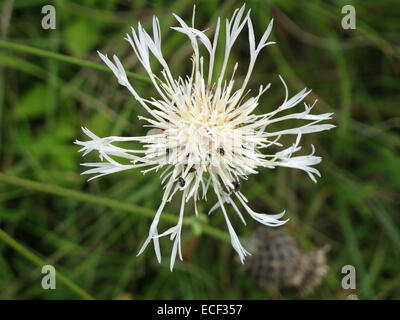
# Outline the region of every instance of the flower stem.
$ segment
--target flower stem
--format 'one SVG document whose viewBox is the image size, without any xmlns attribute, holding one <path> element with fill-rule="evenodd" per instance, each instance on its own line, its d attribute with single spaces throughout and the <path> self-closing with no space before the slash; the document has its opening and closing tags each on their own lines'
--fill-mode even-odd
<svg viewBox="0 0 400 320">
<path fill-rule="evenodd" d="M 2 40 L 0 40 L 0 48 L 3 48 L 11 50 L 30 54 L 47 58 L 54 59 L 59 61 L 77 65 L 80 66 L 94 69 L 107 72 L 112 72 L 107 66 L 97 63 L 74 57 L 37 48 Z M 130 78 L 138 80 L 145 83 L 152 83 L 148 78 L 132 72 L 126 72 L 127 76 Z"/>
<path fill-rule="evenodd" d="M 61 187 L 47 184 L 0 173 L 0 182 L 3 182 L 33 190 L 47 193 L 64 197 L 68 197 L 73 199 L 105 206 L 139 215 L 148 218 L 154 218 L 155 213 L 153 210 L 132 204 L 125 203 L 112 199 L 93 195 Z M 229 235 L 222 231 L 207 225 L 202 225 L 203 232 L 217 239 L 229 242 Z M 176 224 L 179 221 L 177 216 L 167 213 L 163 213 L 159 219 Z M 187 226 L 192 223 L 192 218 L 184 218 L 182 224 Z"/>
</svg>

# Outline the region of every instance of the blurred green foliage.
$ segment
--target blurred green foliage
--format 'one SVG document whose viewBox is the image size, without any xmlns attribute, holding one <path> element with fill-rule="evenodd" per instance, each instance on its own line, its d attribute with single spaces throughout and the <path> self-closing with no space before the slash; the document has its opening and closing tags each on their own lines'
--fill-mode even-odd
<svg viewBox="0 0 400 320">
<path fill-rule="evenodd" d="M 162 240 L 163 263 L 158 265 L 151 249 L 136 258 L 139 247 L 147 234 L 150 220 L 127 210 L 110 204 L 107 199 L 149 210 L 156 209 L 162 194 L 158 174 L 143 175 L 137 170 L 111 175 L 89 183 L 81 176 L 80 157 L 72 140 L 81 136 L 80 126 L 86 126 L 100 136 L 119 135 L 142 135 L 145 129 L 136 117 L 145 113 L 129 93 L 118 85 L 112 74 L 37 55 L 0 48 L 0 171 L 8 176 L 16 176 L 42 183 L 34 189 L 0 178 L 0 247 L 0 299 L 63 299 L 86 297 L 58 278 L 56 291 L 46 291 L 41 288 L 40 260 L 35 264 L 32 255 L 54 265 L 65 277 L 96 298 L 107 299 L 127 298 L 138 299 L 241 299 L 298 298 L 290 293 L 276 294 L 267 289 L 260 289 L 246 277 L 236 260 L 230 244 L 202 229 L 210 226 L 226 229 L 222 215 L 203 216 L 215 199 L 211 196 L 208 202 L 201 205 L 202 218 L 185 227 L 183 238 L 186 261 L 177 263 L 174 273 L 169 273 L 168 262 L 171 246 L 167 239 Z M 364 299 L 400 299 L 400 237 L 399 224 L 400 166 L 399 107 L 400 7 L 397 0 L 334 1 L 248 0 L 247 5 L 252 11 L 256 36 L 260 36 L 271 18 L 275 19 L 273 37 L 277 44 L 266 49 L 261 54 L 250 84 L 251 89 L 271 81 L 273 87 L 261 98 L 260 111 L 266 112 L 283 101 L 284 92 L 277 75 L 281 74 L 287 82 L 292 94 L 306 87 L 313 89 L 309 102 L 317 98 L 317 112 L 334 112 L 335 130 L 304 137 L 305 145 L 314 144 L 323 161 L 318 167 L 323 175 L 316 185 L 303 173 L 290 169 L 261 170 L 259 175 L 253 176 L 243 186 L 255 208 L 267 212 L 279 212 L 286 208 L 290 221 L 287 226 L 304 249 L 308 250 L 328 244 L 331 248 L 328 259 L 330 270 L 322 285 L 309 297 L 319 299 L 343 299 L 350 293 L 341 288 L 341 267 L 351 263 L 357 270 L 357 294 Z M 41 7 L 50 1 L 16 1 L 2 0 L 0 7 L 3 40 L 100 63 L 96 50 L 119 56 L 127 70 L 140 74 L 145 74 L 123 35 L 139 21 L 150 27 L 152 15 L 160 17 L 165 57 L 176 75 L 190 71 L 190 44 L 184 36 L 168 28 L 177 24 L 172 16 L 173 12 L 190 21 L 193 2 L 180 0 L 134 1 L 53 1 L 57 14 L 57 29 L 44 31 L 41 27 Z M 242 2 L 208 0 L 197 2 L 196 25 L 214 29 L 217 16 L 228 17 Z M 234 48 L 232 62 L 239 61 L 238 77 L 244 76 L 248 60 L 248 42 L 243 32 Z M 357 30 L 341 29 L 341 7 L 352 3 L 357 11 Z M 57 196 L 53 185 L 95 195 L 101 200 L 94 202 L 66 191 Z M 156 94 L 147 83 L 132 80 L 144 98 Z M 235 222 L 239 235 L 247 237 L 257 225 L 251 221 L 246 228 Z M 27 251 L 15 250 L 8 235 L 17 240 Z M 173 201 L 166 211 L 176 215 L 179 203 Z M 163 222 L 161 227 L 168 227 L 170 222 Z"/>
</svg>

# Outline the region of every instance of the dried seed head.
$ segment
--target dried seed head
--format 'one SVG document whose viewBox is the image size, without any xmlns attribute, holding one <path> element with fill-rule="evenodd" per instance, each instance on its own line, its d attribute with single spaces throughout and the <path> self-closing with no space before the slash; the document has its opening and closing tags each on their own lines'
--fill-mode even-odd
<svg viewBox="0 0 400 320">
<path fill-rule="evenodd" d="M 295 241 L 285 228 L 258 228 L 250 238 L 250 242 L 252 245 L 253 252 L 245 266 L 245 270 L 258 286 L 262 287 L 268 285 L 270 285 L 278 289 L 293 288 L 302 296 L 308 295 L 320 282 L 327 272 L 326 257 L 327 248 L 319 249 L 306 253 L 300 250 Z"/>
</svg>

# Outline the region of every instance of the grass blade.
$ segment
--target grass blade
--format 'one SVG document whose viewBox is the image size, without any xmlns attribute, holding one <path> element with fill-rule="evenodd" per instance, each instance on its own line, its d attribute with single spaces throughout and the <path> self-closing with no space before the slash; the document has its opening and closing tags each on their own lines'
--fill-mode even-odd
<svg viewBox="0 0 400 320">
<path fill-rule="evenodd" d="M 2 240 L 30 261 L 36 265 L 40 268 L 47 264 L 47 263 L 18 242 L 6 233 L 4 230 L 0 229 L 0 239 Z M 65 285 L 82 298 L 88 300 L 95 300 L 95 298 L 81 288 L 57 270 L 57 280 L 61 281 Z"/>
</svg>

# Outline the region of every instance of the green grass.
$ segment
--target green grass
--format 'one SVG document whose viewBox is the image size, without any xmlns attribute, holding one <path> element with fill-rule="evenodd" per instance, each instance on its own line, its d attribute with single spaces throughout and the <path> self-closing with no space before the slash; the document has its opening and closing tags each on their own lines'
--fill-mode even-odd
<svg viewBox="0 0 400 320">
<path fill-rule="evenodd" d="M 100 61 L 95 51 L 118 55 L 129 72 L 132 83 L 143 97 L 152 97 L 155 93 L 123 35 L 139 20 L 149 28 L 153 14 L 159 16 L 162 27 L 163 52 L 175 75 L 184 74 L 190 69 L 190 44 L 185 37 L 168 28 L 175 25 L 172 11 L 190 21 L 192 3 L 185 1 L 53 1 L 57 11 L 57 30 L 42 30 L 40 23 L 42 6 L 49 2 L 38 1 L 15 1 L 11 8 L 5 0 L 0 7 L 1 20 L 11 13 L 9 24 L 2 23 L 0 52 L 0 299 L 115 299 L 127 296 L 133 299 L 267 299 L 275 297 L 269 290 L 259 288 L 247 278 L 236 261 L 222 214 L 204 215 L 215 200 L 212 196 L 200 206 L 201 218 L 197 219 L 187 209 L 182 240 L 186 257 L 185 263 L 178 262 L 173 273 L 169 271 L 170 242 L 166 239 L 161 241 L 163 261 L 159 266 L 150 247 L 142 256 L 135 256 L 147 234 L 150 223 L 161 197 L 160 181 L 157 174 L 143 175 L 137 170 L 115 174 L 87 183 L 81 175 L 81 157 L 72 141 L 81 135 L 80 126 L 87 126 L 100 136 L 119 135 L 142 135 L 146 131 L 136 116 L 145 114 L 143 110 Z M 275 20 L 272 38 L 278 43 L 263 50 L 250 83 L 253 90 L 260 84 L 272 83 L 272 87 L 261 99 L 260 112 L 266 112 L 283 101 L 284 93 L 277 74 L 284 76 L 292 93 L 307 87 L 313 89 L 308 102 L 318 99 L 316 110 L 320 113 L 333 111 L 336 130 L 305 136 L 305 146 L 314 144 L 323 161 L 318 167 L 323 176 L 315 185 L 304 173 L 289 169 L 262 170 L 242 185 L 254 206 L 267 212 L 281 212 L 284 208 L 291 219 L 287 226 L 304 249 L 309 250 L 326 245 L 331 247 L 328 257 L 329 274 L 309 298 L 322 299 L 343 299 L 350 293 L 341 288 L 341 267 L 351 263 L 357 270 L 357 294 L 364 299 L 400 299 L 400 232 L 399 228 L 400 168 L 399 104 L 400 46 L 399 6 L 395 0 L 386 1 L 384 5 L 373 0 L 353 1 L 357 14 L 357 29 L 345 31 L 341 27 L 341 8 L 350 1 L 269 1 L 253 0 L 246 3 L 252 10 L 253 23 L 259 38 L 272 16 Z M 214 29 L 217 16 L 228 17 L 242 2 L 208 0 L 198 2 L 196 25 Z M 243 34 L 233 50 L 232 61 L 239 61 L 238 78 L 243 77 L 248 61 L 248 40 Z M 49 292 L 41 288 L 42 264 L 53 264 L 57 270 L 57 289 Z M 180 201 L 172 201 L 160 225 L 166 228 L 176 221 Z M 243 228 L 235 219 L 234 224 L 240 236 L 247 237 L 258 225 L 252 222 Z M 299 298 L 291 293 L 281 292 L 281 299 Z"/>
</svg>

